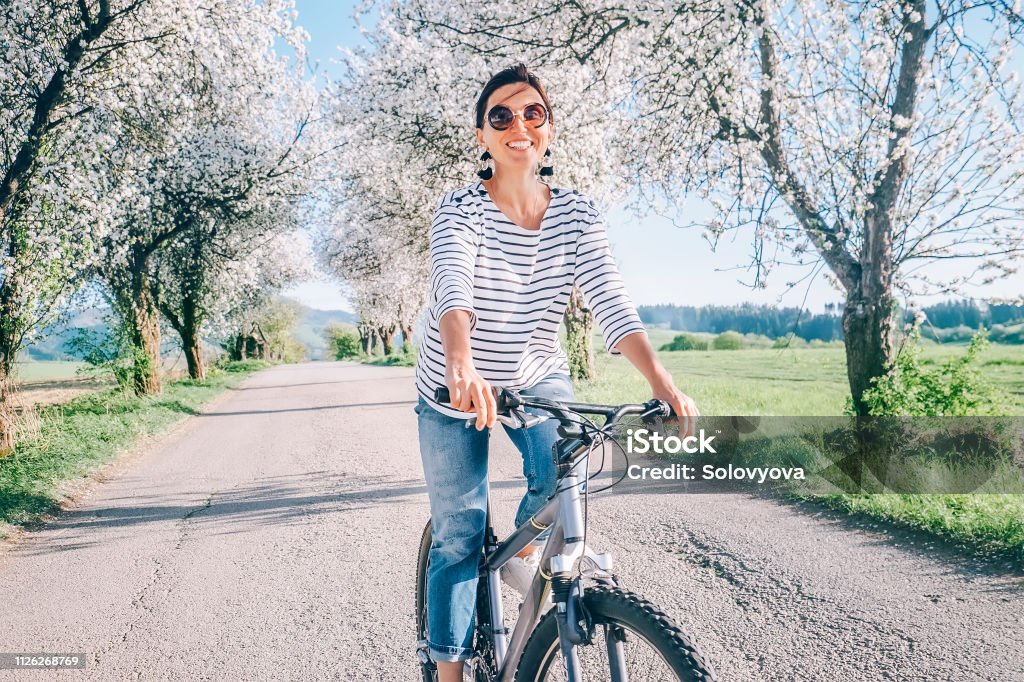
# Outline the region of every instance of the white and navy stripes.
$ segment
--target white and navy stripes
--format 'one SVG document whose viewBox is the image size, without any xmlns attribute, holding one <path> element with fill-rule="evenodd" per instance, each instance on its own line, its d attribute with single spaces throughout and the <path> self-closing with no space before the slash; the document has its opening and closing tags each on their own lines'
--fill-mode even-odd
<svg viewBox="0 0 1024 682">
<path fill-rule="evenodd" d="M 446 194 L 437 207 L 430 234 L 431 286 L 425 333 L 417 360 L 416 379 L 418 392 L 430 406 L 450 416 L 466 418 L 467 414 L 439 405 L 433 401 L 434 388 L 445 386 L 445 363 L 439 331 L 439 319 L 450 310 L 467 310 L 471 316 L 471 349 L 475 369 L 492 385 L 515 389 L 529 387 L 554 371 L 568 373 L 568 361 L 556 335 L 574 283 L 580 288 L 611 352 L 623 337 L 645 330 L 626 292 L 609 247 L 601 215 L 590 200 L 575 191 L 551 187 L 551 199 L 539 230 L 530 230 L 514 224 L 494 205 L 481 182 Z"/>
</svg>

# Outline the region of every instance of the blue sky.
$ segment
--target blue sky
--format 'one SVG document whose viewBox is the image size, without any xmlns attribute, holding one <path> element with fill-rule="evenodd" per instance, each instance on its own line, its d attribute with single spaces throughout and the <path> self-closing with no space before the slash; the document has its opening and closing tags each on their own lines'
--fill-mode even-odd
<svg viewBox="0 0 1024 682">
<path fill-rule="evenodd" d="M 607 214 L 609 238 L 629 292 L 637 304 L 675 303 L 685 305 L 724 305 L 746 302 L 799 306 L 803 303 L 814 312 L 820 312 L 826 303 L 843 301 L 843 295 L 831 287 L 822 275 L 806 279 L 794 289 L 787 291 L 786 282 L 802 279 L 808 270 L 778 266 L 772 270 L 767 289 L 755 290 L 743 284 L 752 282 L 750 231 L 735 232 L 725 237 L 713 253 L 696 228 L 678 228 L 665 219 L 651 215 L 638 218 L 622 208 L 613 208 Z M 325 73 L 336 74 L 339 69 L 331 62 L 338 56 L 338 47 L 353 47 L 366 44 L 352 17 L 356 2 L 320 0 L 295 0 L 299 23 L 310 33 L 309 54 Z M 351 309 L 338 282 L 303 282 L 285 292 L 308 306 L 323 309 Z M 1023 287 L 1007 280 L 991 286 L 963 292 L 965 296 L 983 297 L 1020 295 Z M 707 215 L 709 209 L 696 198 L 683 205 L 695 215 Z M 364 18 L 364 25 L 372 26 L 372 21 Z"/>
</svg>

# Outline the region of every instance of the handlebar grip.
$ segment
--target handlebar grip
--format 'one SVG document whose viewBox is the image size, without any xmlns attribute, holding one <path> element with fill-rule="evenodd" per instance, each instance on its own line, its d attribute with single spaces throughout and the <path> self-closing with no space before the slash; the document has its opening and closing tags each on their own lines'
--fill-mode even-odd
<svg viewBox="0 0 1024 682">
<path fill-rule="evenodd" d="M 515 408 L 520 406 L 520 402 L 515 393 L 504 389 L 497 390 L 496 403 L 499 413 L 505 413 L 510 409 Z M 434 397 L 435 402 L 442 403 L 451 403 L 450 392 L 447 387 L 439 387 L 435 388 Z"/>
<path fill-rule="evenodd" d="M 653 399 L 644 405 L 647 409 L 646 416 L 642 417 L 645 422 L 652 422 L 655 418 L 670 419 L 676 417 L 675 413 L 670 404 L 666 401 L 658 399 Z"/>
</svg>

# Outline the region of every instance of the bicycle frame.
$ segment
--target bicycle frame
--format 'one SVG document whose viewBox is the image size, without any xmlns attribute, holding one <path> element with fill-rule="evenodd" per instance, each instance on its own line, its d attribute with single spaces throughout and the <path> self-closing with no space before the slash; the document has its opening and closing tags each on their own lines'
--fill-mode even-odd
<svg viewBox="0 0 1024 682">
<path fill-rule="evenodd" d="M 540 619 L 553 576 L 571 572 L 576 563 L 585 553 L 584 535 L 585 531 L 581 499 L 581 479 L 585 485 L 589 456 L 579 456 L 589 445 L 581 443 L 574 453 L 568 473 L 559 480 L 555 495 L 537 513 L 499 544 L 485 545 L 482 566 L 487 578 L 490 614 L 491 638 L 497 669 L 496 682 L 509 682 L 513 679 L 529 637 Z M 524 598 L 520 614 L 508 641 L 504 625 L 499 568 L 549 528 L 551 532 L 543 551 L 539 570 Z M 574 645 L 563 638 L 560 633 L 570 682 L 580 680 Z M 611 571 L 611 561 L 607 555 L 597 555 L 596 560 L 601 571 Z M 615 672 L 615 668 L 624 669 L 613 662 L 613 680 L 626 679 Z M 545 577 L 542 569 L 551 566 L 551 573 Z M 562 610 L 566 605 L 556 602 L 555 608 Z M 488 523 L 487 537 L 494 538 Z"/>
<path fill-rule="evenodd" d="M 479 579 L 486 580 L 490 631 L 483 633 L 490 642 L 497 671 L 491 682 L 512 682 L 530 636 L 540 620 L 552 583 L 559 587 L 555 602 L 559 641 L 569 682 L 582 682 L 576 645 L 587 641 L 590 633 L 581 631 L 577 608 L 582 605 L 582 584 L 571 576 L 576 563 L 588 552 L 584 540 L 586 532 L 581 493 L 588 480 L 589 453 L 594 442 L 576 427 L 572 414 L 594 414 L 606 417 L 605 425 L 614 424 L 624 415 L 671 416 L 671 410 L 665 401 L 653 400 L 643 405 L 606 406 L 583 403 L 554 403 L 521 396 L 510 407 L 535 407 L 546 411 L 561 422 L 560 439 L 555 447 L 559 476 L 555 494 L 537 513 L 499 544 L 490 523 L 489 485 L 484 547 Z M 500 568 L 548 529 L 550 534 L 543 550 L 538 572 L 524 598 L 519 617 L 509 639 L 504 625 Z M 626 682 L 627 676 L 621 633 L 609 627 L 605 636 L 612 682 Z M 597 567 L 596 578 L 611 581 L 612 560 L 608 554 L 593 554 L 592 558 Z M 536 422 L 520 410 L 511 420 L 500 419 L 512 428 L 525 428 Z M 438 388 L 435 397 L 438 402 L 448 402 L 447 388 Z M 549 567 L 550 573 L 544 576 L 544 567 Z"/>
</svg>

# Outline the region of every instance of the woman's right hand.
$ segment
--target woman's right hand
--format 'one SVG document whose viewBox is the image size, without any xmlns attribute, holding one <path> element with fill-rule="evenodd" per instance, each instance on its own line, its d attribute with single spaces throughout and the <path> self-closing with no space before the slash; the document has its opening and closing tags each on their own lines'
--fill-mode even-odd
<svg viewBox="0 0 1024 682">
<path fill-rule="evenodd" d="M 495 395 L 489 383 L 478 374 L 474 367 L 470 364 L 455 363 L 447 365 L 446 372 L 446 381 L 450 395 L 450 403 L 452 407 L 461 411 L 477 414 L 475 425 L 477 430 L 493 427 L 496 421 L 497 411 Z"/>
</svg>

